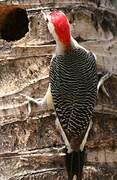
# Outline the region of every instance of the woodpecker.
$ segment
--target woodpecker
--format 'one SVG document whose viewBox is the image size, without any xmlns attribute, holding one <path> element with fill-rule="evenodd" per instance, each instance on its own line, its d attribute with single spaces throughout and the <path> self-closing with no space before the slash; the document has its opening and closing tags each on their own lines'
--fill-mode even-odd
<svg viewBox="0 0 117 180">
<path fill-rule="evenodd" d="M 87 137 L 92 124 L 92 115 L 96 101 L 97 93 L 97 79 L 96 62 L 95 55 L 81 46 L 75 41 L 71 35 L 70 29 L 70 25 L 68 20 L 64 13 L 60 11 L 54 11 L 49 13 L 48 13 L 45 19 L 48 23 L 48 28 L 50 32 L 53 36 L 56 42 L 56 50 L 50 65 L 50 71 L 49 75 L 50 79 L 50 88 L 54 106 L 57 115 L 57 119 L 56 123 L 61 130 L 61 133 L 65 143 L 67 149 L 66 156 L 66 164 L 68 175 L 68 180 L 76 179 L 81 180 L 82 178 L 82 170 L 84 162 L 84 146 L 86 142 Z"/>
<path fill-rule="evenodd" d="M 77 43 L 71 34 L 69 21 L 63 12 L 55 10 L 57 11 L 48 12 L 48 13 L 43 12 L 46 21 L 50 32 L 54 38 L 56 42 L 56 49 L 51 61 L 50 65 L 49 80 L 49 86 L 45 96 L 42 100 L 38 101 L 28 96 L 24 95 L 28 100 L 40 105 L 46 105 L 50 109 L 54 109 L 56 113 L 56 124 L 59 129 L 66 146 L 66 167 L 68 174 L 68 180 L 82 180 L 82 172 L 84 163 L 85 155 L 85 149 L 84 147 L 87 140 L 88 135 L 92 125 L 92 117 L 97 96 L 97 86 L 98 82 L 96 66 L 96 55 L 89 51 Z M 102 81 L 98 88 L 102 85 Z"/>
</svg>

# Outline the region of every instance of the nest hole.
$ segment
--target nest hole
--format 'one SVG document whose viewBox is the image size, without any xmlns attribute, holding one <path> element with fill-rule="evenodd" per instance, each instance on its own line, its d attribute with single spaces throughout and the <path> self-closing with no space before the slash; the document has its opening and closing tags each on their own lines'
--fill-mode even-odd
<svg viewBox="0 0 117 180">
<path fill-rule="evenodd" d="M 5 40 L 9 42 L 11 41 L 15 41 L 20 39 L 25 36 L 25 34 L 29 31 L 28 24 L 29 22 L 26 10 L 18 6 L 12 5 L 0 5 L 0 38 Z"/>
</svg>

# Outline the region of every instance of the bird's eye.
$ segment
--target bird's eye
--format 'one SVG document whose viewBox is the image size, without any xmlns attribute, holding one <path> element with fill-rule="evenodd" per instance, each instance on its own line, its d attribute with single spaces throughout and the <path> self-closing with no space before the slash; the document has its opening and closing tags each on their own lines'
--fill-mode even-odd
<svg viewBox="0 0 117 180">
<path fill-rule="evenodd" d="M 46 19 L 46 23 L 50 22 L 49 21 L 47 17 Z"/>
</svg>

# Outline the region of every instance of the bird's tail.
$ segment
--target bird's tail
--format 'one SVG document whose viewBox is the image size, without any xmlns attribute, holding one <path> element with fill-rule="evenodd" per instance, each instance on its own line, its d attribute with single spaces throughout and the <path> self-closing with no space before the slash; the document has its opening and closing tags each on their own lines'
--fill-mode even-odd
<svg viewBox="0 0 117 180">
<path fill-rule="evenodd" d="M 85 150 L 81 151 L 79 150 L 78 152 L 74 151 L 70 153 L 66 153 L 66 167 L 68 174 L 68 180 L 82 180 L 82 175 L 83 167 L 85 160 Z"/>
</svg>

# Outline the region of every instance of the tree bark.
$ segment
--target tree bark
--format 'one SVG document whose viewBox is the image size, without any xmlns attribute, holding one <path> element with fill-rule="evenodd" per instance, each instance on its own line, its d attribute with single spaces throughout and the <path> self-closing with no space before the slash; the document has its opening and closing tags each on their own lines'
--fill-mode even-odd
<svg viewBox="0 0 117 180">
<path fill-rule="evenodd" d="M 40 109 L 37 105 L 31 104 L 31 111 L 29 115 L 30 106 L 27 100 L 19 94 L 25 94 L 35 98 L 43 97 L 46 91 L 48 84 L 48 75 L 50 62 L 55 46 L 55 42 L 49 33 L 45 22 L 40 11 L 42 7 L 37 4 L 37 1 L 26 1 L 22 2 L 27 9 L 28 15 L 30 18 L 30 24 L 29 31 L 24 38 L 14 43 L 9 43 L 0 41 L 0 103 L 0 180 L 40 180 L 62 180 L 67 178 L 64 161 L 65 155 L 61 148 L 64 144 L 59 133 L 56 131 L 55 122 L 55 116 L 53 112 L 47 111 Z M 71 24 L 71 30 L 74 37 L 81 45 L 94 52 L 97 56 L 97 67 L 98 71 L 111 73 L 113 75 L 105 82 L 105 86 L 110 96 L 108 99 L 100 90 L 93 118 L 93 126 L 89 135 L 88 141 L 86 145 L 87 156 L 83 174 L 83 180 L 117 180 L 117 96 L 117 14 L 114 4 L 107 0 L 91 0 L 83 1 L 69 0 L 59 1 L 45 0 L 43 6 L 47 8 L 52 7 L 62 9 L 68 17 Z"/>
</svg>

